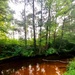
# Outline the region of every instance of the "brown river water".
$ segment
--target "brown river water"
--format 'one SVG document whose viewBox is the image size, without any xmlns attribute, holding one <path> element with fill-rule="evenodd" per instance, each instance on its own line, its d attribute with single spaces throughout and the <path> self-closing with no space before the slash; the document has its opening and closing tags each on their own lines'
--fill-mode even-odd
<svg viewBox="0 0 75 75">
<path fill-rule="evenodd" d="M 61 59 L 63 60 L 48 60 L 50 59 L 46 60 L 48 59 L 37 58 L 35 59 L 24 59 L 26 60 L 22 59 L 18 60 L 13 60 L 9 62 L 1 63 L 0 66 L 0 70 L 1 74 L 0 75 L 64 75 L 62 74 L 66 71 L 66 67 L 68 63 L 67 64 L 67 60 Z"/>
</svg>

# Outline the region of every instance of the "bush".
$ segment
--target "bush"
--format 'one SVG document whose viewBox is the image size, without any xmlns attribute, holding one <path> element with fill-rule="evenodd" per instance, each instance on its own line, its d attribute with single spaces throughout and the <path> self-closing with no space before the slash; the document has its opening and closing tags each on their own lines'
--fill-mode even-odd
<svg viewBox="0 0 75 75">
<path fill-rule="evenodd" d="M 62 75 L 75 75 L 75 60 L 72 61 L 68 63 L 70 64 L 67 66 L 67 71 Z"/>
<path fill-rule="evenodd" d="M 75 70 L 71 70 L 66 72 L 65 71 L 64 75 L 75 75 Z"/>
<path fill-rule="evenodd" d="M 32 56 L 33 56 L 33 52 L 35 51 L 32 50 L 23 50 L 22 53 L 22 55 L 27 57 Z"/>
<path fill-rule="evenodd" d="M 46 55 L 47 55 L 51 54 L 56 53 L 56 49 L 52 48 L 50 48 L 46 51 Z"/>
<path fill-rule="evenodd" d="M 11 39 L 12 40 L 8 39 L 6 40 L 2 39 L 1 41 L 0 39 L 0 57 L 4 57 L 13 56 L 21 55 L 21 52 L 24 48 L 24 42 L 23 42 L 19 40 Z"/>
<path fill-rule="evenodd" d="M 57 38 L 55 42 L 52 43 L 52 48 L 53 46 L 56 50 L 57 48 L 58 53 L 63 52 L 67 52 L 74 51 L 75 47 L 75 44 L 72 43 L 67 40 L 63 39 Z"/>
</svg>

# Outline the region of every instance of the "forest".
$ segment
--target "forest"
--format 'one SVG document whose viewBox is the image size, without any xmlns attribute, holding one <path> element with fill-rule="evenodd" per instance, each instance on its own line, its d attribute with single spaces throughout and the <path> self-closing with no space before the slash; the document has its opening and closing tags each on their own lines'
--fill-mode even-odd
<svg viewBox="0 0 75 75">
<path fill-rule="evenodd" d="M 70 57 L 74 57 L 75 55 L 75 0 L 0 0 L 0 60 L 8 59 L 9 58 L 18 56 L 19 57 L 27 57 L 44 56 L 54 55 L 63 56 L 64 58 L 68 56 Z M 75 74 L 70 74 L 66 73 L 63 75 L 73 75 Z M 75 61 L 73 65 L 74 67 L 75 65 Z M 11 7 L 15 6 L 14 7 L 14 8 Z M 73 68 L 74 69 L 75 71 L 75 68 Z"/>
</svg>

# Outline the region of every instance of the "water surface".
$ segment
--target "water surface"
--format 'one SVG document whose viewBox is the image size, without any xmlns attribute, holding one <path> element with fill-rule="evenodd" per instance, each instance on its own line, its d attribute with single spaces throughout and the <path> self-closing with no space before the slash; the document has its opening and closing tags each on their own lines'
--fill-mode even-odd
<svg viewBox="0 0 75 75">
<path fill-rule="evenodd" d="M 67 66 L 66 60 L 49 60 L 35 59 L 30 59 L 32 60 L 29 60 L 25 61 L 27 60 L 16 61 L 12 61 L 12 62 L 0 65 L 2 69 L 1 70 L 1 75 L 62 75 L 66 70 L 66 64 Z"/>
</svg>

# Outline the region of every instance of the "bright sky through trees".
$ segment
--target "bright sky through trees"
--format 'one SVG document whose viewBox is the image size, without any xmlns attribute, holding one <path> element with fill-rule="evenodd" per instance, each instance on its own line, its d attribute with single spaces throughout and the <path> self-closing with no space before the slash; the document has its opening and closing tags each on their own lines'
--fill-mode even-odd
<svg viewBox="0 0 75 75">
<path fill-rule="evenodd" d="M 9 0 L 9 5 L 11 9 L 15 11 L 14 18 L 20 20 L 21 20 L 21 13 L 24 7 L 24 3 L 20 3 L 16 4 L 10 1 Z M 26 5 L 26 15 L 31 14 L 29 13 L 33 13 L 32 8 L 30 5 Z M 35 4 L 36 12 L 41 10 L 41 9 L 39 4 L 35 2 Z"/>
</svg>

